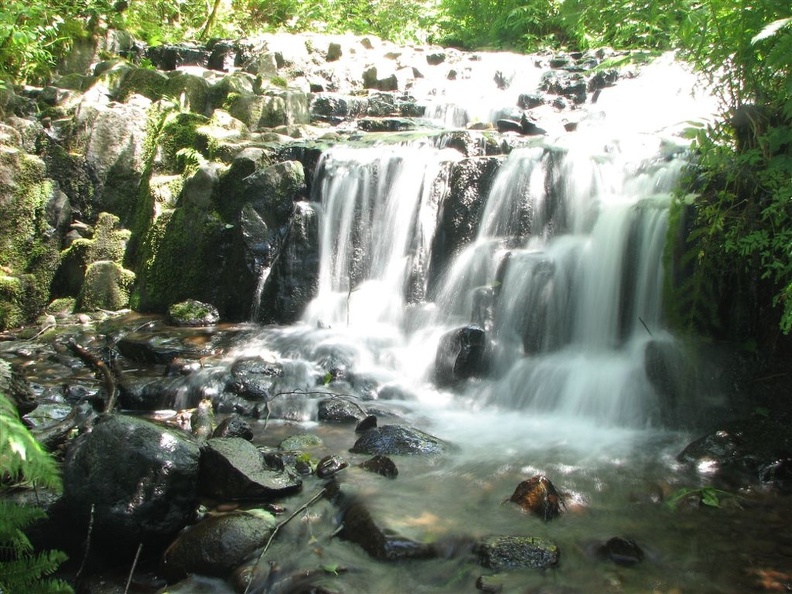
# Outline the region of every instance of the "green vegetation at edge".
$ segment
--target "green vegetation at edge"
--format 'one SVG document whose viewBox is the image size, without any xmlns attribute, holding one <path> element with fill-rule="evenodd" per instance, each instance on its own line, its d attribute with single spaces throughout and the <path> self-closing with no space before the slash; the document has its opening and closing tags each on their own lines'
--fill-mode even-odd
<svg viewBox="0 0 792 594">
<path fill-rule="evenodd" d="M 22 592 L 30 594 L 58 593 L 67 594 L 74 590 L 64 581 L 48 577 L 66 560 L 66 555 L 59 551 L 36 552 L 23 530 L 46 515 L 36 506 L 19 504 L 5 499 L 0 499 L 0 591 L 9 593 Z M 0 491 L 4 491 L 22 488 L 44 487 L 57 490 L 61 490 L 61 482 L 55 462 L 41 447 L 20 420 L 15 407 L 7 397 L 0 392 Z"/>
</svg>

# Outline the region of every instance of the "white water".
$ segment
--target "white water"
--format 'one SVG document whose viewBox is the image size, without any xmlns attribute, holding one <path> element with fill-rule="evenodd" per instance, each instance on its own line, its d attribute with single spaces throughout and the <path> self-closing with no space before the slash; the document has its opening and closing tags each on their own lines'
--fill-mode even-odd
<svg viewBox="0 0 792 594">
<path fill-rule="evenodd" d="M 380 385 L 397 385 L 418 399 L 404 405 L 434 421 L 438 435 L 466 440 L 511 439 L 524 443 L 529 419 L 533 437 L 544 433 L 587 452 L 612 447 L 614 432 L 626 439 L 658 424 L 659 399 L 644 370 L 645 347 L 651 340 L 672 340 L 662 321 L 663 252 L 671 193 L 685 163 L 685 142 L 677 135 L 684 121 L 706 115 L 712 104 L 687 97 L 694 81 L 677 66 L 663 60 L 640 76 L 604 90 L 574 134 L 536 140 L 535 144 L 512 151 L 502 163 L 485 203 L 477 238 L 449 262 L 433 301 L 410 305 L 404 291 L 417 274 L 423 287 L 433 238 L 447 188 L 448 168 L 461 154 L 426 141 L 355 148 L 339 146 L 326 151 L 317 169 L 313 198 L 322 209 L 320 286 L 300 325 L 282 330 L 272 348 L 316 362 L 328 352 L 342 352 L 353 375 L 376 378 Z M 467 381 L 450 389 L 437 389 L 432 381 L 437 344 L 444 333 L 472 322 L 486 329 L 492 364 L 490 377 Z M 488 294 L 498 294 L 493 304 L 487 301 Z"/>
</svg>

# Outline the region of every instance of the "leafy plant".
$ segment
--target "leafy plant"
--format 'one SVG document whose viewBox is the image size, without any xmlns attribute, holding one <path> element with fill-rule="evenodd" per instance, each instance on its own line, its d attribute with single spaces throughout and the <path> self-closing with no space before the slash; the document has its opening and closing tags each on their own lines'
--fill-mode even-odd
<svg viewBox="0 0 792 594">
<path fill-rule="evenodd" d="M 707 486 L 708 487 L 690 488 L 681 488 L 672 494 L 665 502 L 666 506 L 673 510 L 676 510 L 680 502 L 689 498 L 696 497 L 701 504 L 710 507 L 719 508 L 725 500 L 731 500 L 736 498 L 736 496 L 728 492 Z"/>
<path fill-rule="evenodd" d="M 11 593 L 19 592 L 32 593 L 72 593 L 72 589 L 65 581 L 48 578 L 66 559 L 66 555 L 59 551 L 47 551 L 36 553 L 23 530 L 46 515 L 38 508 L 7 501 L 0 501 L 0 591 Z M 61 482 L 55 462 L 42 448 L 19 419 L 15 408 L 9 399 L 0 393 L 0 473 L 3 479 L 3 490 L 25 486 L 40 486 L 61 489 Z"/>
</svg>

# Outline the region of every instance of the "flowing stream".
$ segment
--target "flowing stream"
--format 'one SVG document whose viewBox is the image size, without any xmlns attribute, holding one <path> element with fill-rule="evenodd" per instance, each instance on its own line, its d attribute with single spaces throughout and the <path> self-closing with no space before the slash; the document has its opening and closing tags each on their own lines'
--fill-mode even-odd
<svg viewBox="0 0 792 594">
<path fill-rule="evenodd" d="M 341 146 L 326 151 L 317 167 L 312 198 L 321 214 L 321 257 L 319 291 L 298 325 L 266 329 L 237 353 L 253 354 L 268 350 L 293 363 L 292 374 L 307 373 L 331 357 L 359 382 L 370 377 L 380 390 L 371 399 L 391 400 L 409 423 L 460 446 L 459 452 L 442 459 L 398 459 L 400 475 L 394 484 L 353 470 L 340 478 L 345 490 L 364 492 L 379 521 L 402 535 L 448 548 L 447 559 L 387 563 L 349 558 L 350 573 L 342 582 L 353 592 L 474 592 L 477 576 L 488 573 L 454 552 L 462 535 L 513 534 L 540 536 L 556 542 L 562 550 L 561 566 L 550 572 L 523 570 L 502 575 L 504 592 L 744 592 L 756 578 L 741 567 L 732 532 L 739 526 L 743 546 L 766 546 L 762 530 L 733 509 L 673 511 L 661 503 L 678 488 L 699 486 L 703 477 L 683 475 L 674 457 L 693 435 L 664 425 L 664 403 L 646 372 L 646 351 L 650 343 L 675 344 L 662 316 L 663 258 L 671 195 L 687 161 L 687 142 L 678 135 L 685 120 L 707 116 L 713 105 L 707 98 L 691 96 L 692 79 L 675 65 L 662 61 L 638 77 L 606 90 L 573 135 L 539 138 L 504 157 L 488 193 L 477 198 L 482 211 L 473 239 L 431 274 L 440 208 L 449 190 L 448 171 L 462 157 L 439 141 L 407 139 L 362 148 Z M 487 338 L 488 373 L 442 388 L 433 381 L 437 348 L 443 334 L 469 324 L 483 329 Z M 519 482 L 537 473 L 546 474 L 566 496 L 567 513 L 549 524 L 504 503 Z M 321 532 L 319 519 L 334 513 L 322 503 L 292 533 L 311 536 L 309 548 L 299 535 L 276 543 L 271 558 L 343 559 L 350 552 Z M 615 536 L 633 539 L 645 550 L 645 562 L 626 568 L 596 559 L 596 544 Z M 303 422 L 321 436 L 330 451 L 345 451 L 350 445 L 349 429 L 314 424 L 306 410 Z M 434 114 L 447 125 L 462 125 L 488 111 L 482 105 L 450 107 L 443 102 Z M 272 444 L 295 430 L 292 423 L 272 423 L 258 441 Z M 767 526 L 783 526 L 785 518 L 769 518 Z"/>
</svg>

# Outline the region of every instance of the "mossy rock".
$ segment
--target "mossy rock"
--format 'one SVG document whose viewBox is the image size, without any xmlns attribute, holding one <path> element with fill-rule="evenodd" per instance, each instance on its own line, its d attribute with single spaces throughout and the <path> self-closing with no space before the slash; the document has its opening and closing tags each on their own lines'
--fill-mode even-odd
<svg viewBox="0 0 792 594">
<path fill-rule="evenodd" d="M 82 290 L 78 300 L 78 309 L 86 311 L 105 310 L 116 311 L 129 306 L 130 291 L 135 279 L 135 275 L 132 271 L 124 269 L 121 265 L 115 262 L 105 260 L 92 263 L 87 268 Z"/>
<path fill-rule="evenodd" d="M 186 112 L 178 114 L 167 122 L 163 128 L 160 145 L 162 168 L 167 171 L 178 172 L 184 172 L 186 160 L 177 153 L 183 149 L 193 149 L 201 153 L 204 157 L 208 157 L 208 141 L 206 136 L 198 130 L 210 121 L 207 117 L 200 114 Z"/>
<path fill-rule="evenodd" d="M 197 75 L 179 71 L 169 73 L 168 81 L 165 86 L 165 95 L 178 98 L 185 109 L 198 114 L 205 114 L 209 106 L 209 84 L 207 80 Z"/>
<path fill-rule="evenodd" d="M 0 146 L 0 253 L 0 269 L 5 280 L 4 289 L 0 295 L 0 328 L 8 328 L 34 320 L 49 300 L 49 288 L 57 265 L 59 236 L 53 232 L 48 209 L 56 195 L 52 181 L 46 178 L 45 166 L 42 160 L 9 146 Z"/>
<path fill-rule="evenodd" d="M 133 94 L 141 95 L 153 101 L 161 99 L 165 94 L 168 83 L 168 76 L 158 71 L 144 68 L 133 68 L 124 75 L 121 81 L 116 94 L 115 99 L 119 101 L 124 102 Z"/>
<path fill-rule="evenodd" d="M 172 305 L 168 311 L 169 322 L 173 325 L 178 326 L 208 326 L 216 324 L 219 320 L 219 314 L 217 308 L 209 304 L 191 299 Z"/>
</svg>

